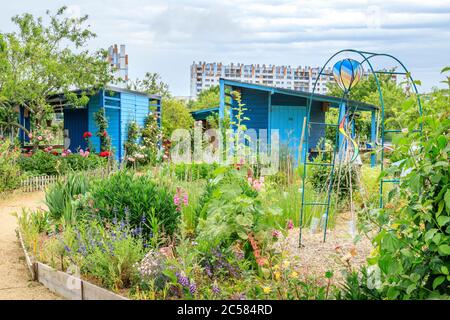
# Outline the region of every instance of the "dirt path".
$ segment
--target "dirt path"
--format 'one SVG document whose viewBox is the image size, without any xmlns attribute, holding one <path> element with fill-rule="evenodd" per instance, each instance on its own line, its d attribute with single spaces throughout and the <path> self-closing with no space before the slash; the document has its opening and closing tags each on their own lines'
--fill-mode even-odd
<svg viewBox="0 0 450 320">
<path fill-rule="evenodd" d="M 304 247 L 299 248 L 298 244 L 299 236 L 299 232 L 298 228 L 291 230 L 285 241 L 281 241 L 284 247 L 294 259 L 296 265 L 298 269 L 302 274 L 323 277 L 326 271 L 333 271 L 335 281 L 339 281 L 343 278 L 340 270 L 344 270 L 349 266 L 356 269 L 365 264 L 368 257 L 372 249 L 371 242 L 366 237 L 362 236 L 360 241 L 354 243 L 353 238 L 350 234 L 349 223 L 351 219 L 349 213 L 341 213 L 337 218 L 335 227 L 327 232 L 327 240 L 323 244 L 323 230 L 313 234 L 308 228 L 303 230 L 302 241 Z"/>
<path fill-rule="evenodd" d="M 30 193 L 9 194 L 0 199 L 0 300 L 8 299 L 17 300 L 50 300 L 59 298 L 37 282 L 31 281 L 25 261 L 22 249 L 16 235 L 17 222 L 16 217 L 12 215 L 15 212 L 20 212 L 22 207 L 31 208 L 46 208 L 42 202 L 44 195 L 43 191 Z"/>
</svg>

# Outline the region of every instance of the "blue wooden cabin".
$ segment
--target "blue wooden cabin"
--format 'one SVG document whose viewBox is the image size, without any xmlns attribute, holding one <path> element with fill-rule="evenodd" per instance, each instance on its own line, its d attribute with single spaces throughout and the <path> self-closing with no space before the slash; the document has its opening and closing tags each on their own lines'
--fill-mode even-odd
<svg viewBox="0 0 450 320">
<path fill-rule="evenodd" d="M 107 131 L 111 139 L 111 144 L 117 160 L 121 160 L 124 155 L 124 144 L 127 138 L 128 124 L 134 120 L 142 127 L 147 116 L 151 112 L 156 112 L 161 115 L 161 97 L 157 95 L 151 95 L 136 91 L 110 86 L 108 86 L 91 96 L 88 104 L 84 107 L 75 107 L 68 105 L 66 100 L 63 95 L 59 95 L 49 98 L 48 102 L 54 106 L 55 112 L 63 112 L 64 118 L 64 129 L 65 143 L 64 148 L 69 149 L 74 152 L 79 149 L 86 149 L 87 145 L 83 136 L 84 132 L 89 131 L 93 135 L 91 140 L 96 152 L 100 152 L 100 138 L 96 136 L 98 130 L 93 115 L 103 107 L 108 121 L 108 127 Z M 29 118 L 25 118 L 23 112 L 20 112 L 20 123 L 29 128 Z M 24 133 L 21 133 L 22 142 L 28 140 Z M 159 117 L 159 125 L 161 125 Z"/>
<path fill-rule="evenodd" d="M 251 119 L 244 123 L 248 129 L 254 129 L 258 135 L 260 129 L 267 129 L 270 145 L 270 135 L 271 129 L 279 129 L 280 146 L 287 146 L 289 151 L 297 161 L 299 145 L 302 134 L 303 121 L 307 114 L 308 102 L 312 95 L 308 92 L 285 89 L 224 79 L 220 79 L 220 106 L 215 109 L 221 119 L 225 117 L 225 107 L 237 107 L 237 103 L 230 94 L 231 91 L 240 91 L 241 99 L 247 109 L 244 115 Z M 341 98 L 319 94 L 314 94 L 310 114 L 310 127 L 308 132 L 309 148 L 303 147 L 301 161 L 305 161 L 306 151 L 313 155 L 318 148 L 319 139 L 325 136 L 325 115 L 329 108 L 338 108 L 341 101 Z M 374 146 L 376 135 L 375 115 L 378 108 L 373 105 L 348 100 L 348 107 L 354 112 L 367 111 L 372 113 L 371 139 L 371 145 Z M 192 112 L 194 119 L 203 120 L 215 110 L 208 109 Z M 375 158 L 370 161 L 374 164 Z"/>
</svg>

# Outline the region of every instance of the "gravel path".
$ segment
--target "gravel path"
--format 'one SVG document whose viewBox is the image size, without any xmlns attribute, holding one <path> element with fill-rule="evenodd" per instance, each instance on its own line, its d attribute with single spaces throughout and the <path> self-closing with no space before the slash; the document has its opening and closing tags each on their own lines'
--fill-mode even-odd
<svg viewBox="0 0 450 320">
<path fill-rule="evenodd" d="M 41 207 L 46 208 L 42 201 L 44 197 L 44 192 L 34 192 L 31 193 L 3 194 L 0 200 L 0 300 L 50 300 L 59 299 L 59 297 L 52 293 L 40 284 L 31 280 L 25 262 L 25 258 L 16 234 L 17 222 L 16 218 L 13 213 L 21 211 L 21 208 L 28 208 L 33 209 Z"/>
<path fill-rule="evenodd" d="M 367 237 L 362 236 L 360 241 L 354 243 L 354 237 L 350 235 L 349 221 L 351 220 L 350 213 L 346 213 L 340 213 L 333 229 L 327 231 L 327 240 L 323 244 L 323 230 L 312 234 L 308 228 L 303 230 L 302 240 L 303 248 L 298 247 L 299 232 L 298 228 L 291 230 L 286 238 L 279 241 L 280 248 L 287 250 L 288 254 L 291 258 L 300 274 L 306 275 L 314 275 L 319 277 L 323 277 L 326 271 L 334 271 L 334 281 L 338 282 L 342 280 L 343 275 L 341 271 L 347 269 L 357 269 L 366 264 L 366 260 L 372 249 L 372 245 L 370 241 Z"/>
</svg>

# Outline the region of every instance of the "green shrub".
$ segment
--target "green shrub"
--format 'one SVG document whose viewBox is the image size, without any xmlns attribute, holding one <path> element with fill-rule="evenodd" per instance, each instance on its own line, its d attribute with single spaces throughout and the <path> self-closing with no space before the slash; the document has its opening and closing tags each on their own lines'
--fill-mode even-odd
<svg viewBox="0 0 450 320">
<path fill-rule="evenodd" d="M 95 154 L 89 154 L 88 158 L 78 154 L 70 154 L 64 157 L 57 156 L 51 153 L 45 152 L 41 150 L 35 151 L 35 153 L 28 157 L 22 156 L 19 162 L 21 169 L 29 175 L 35 176 L 40 175 L 58 175 L 65 174 L 72 171 L 82 171 L 95 169 L 106 165 L 107 159 L 106 159 Z"/>
<path fill-rule="evenodd" d="M 20 155 L 20 150 L 14 150 L 8 140 L 2 141 L 0 139 L 0 192 L 13 189 L 20 185 L 21 177 L 20 167 L 18 163 Z"/>
<path fill-rule="evenodd" d="M 448 298 L 450 291 L 450 173 L 449 167 L 450 149 L 450 120 L 449 113 L 444 110 L 441 114 L 434 114 L 424 118 L 424 137 L 420 139 L 419 134 L 403 135 L 396 138 L 395 158 L 402 159 L 398 166 L 391 166 L 382 173 L 382 177 L 400 176 L 400 188 L 393 188 L 385 202 L 385 209 L 375 210 L 374 218 L 375 222 L 381 230 L 373 240 L 375 247 L 373 254 L 368 260 L 369 264 L 379 272 L 379 284 L 377 288 L 380 295 L 389 299 L 413 299 Z M 394 197 L 396 192 L 400 192 L 395 202 L 388 201 Z M 418 119 L 418 123 L 411 126 L 410 131 L 423 119 Z M 446 96 L 444 101 L 448 101 Z"/>
<path fill-rule="evenodd" d="M 107 162 L 107 158 L 96 155 L 91 153 L 89 156 L 85 157 L 79 154 L 71 154 L 65 157 L 61 158 L 62 161 L 61 170 L 64 173 L 74 171 L 86 171 L 95 169 L 100 168 L 106 166 Z"/>
<path fill-rule="evenodd" d="M 213 175 L 214 170 L 218 168 L 218 164 L 216 163 L 211 164 L 205 163 L 181 163 L 173 165 L 171 169 L 174 173 L 177 179 L 187 181 L 191 181 L 203 179 L 210 179 Z"/>
<path fill-rule="evenodd" d="M 76 207 L 73 202 L 76 195 L 83 195 L 89 190 L 89 183 L 87 177 L 79 174 L 68 175 L 67 180 L 60 180 L 50 186 L 45 195 L 45 201 L 49 209 L 50 215 L 53 220 L 58 221 L 62 218 L 68 223 L 74 222 Z"/>
<path fill-rule="evenodd" d="M 131 224 L 135 226 L 139 225 L 142 220 L 149 221 L 153 214 L 160 224 L 164 232 L 171 235 L 177 227 L 180 215 L 177 211 L 174 202 L 174 192 L 165 184 L 154 180 L 148 176 L 138 176 L 126 171 L 120 171 L 104 179 L 95 181 L 90 192 L 90 201 L 94 207 L 89 207 L 85 208 L 85 213 L 92 214 L 99 218 L 112 220 L 114 218 L 122 219 L 128 216 Z M 144 225 L 144 232 L 150 234 L 150 228 L 146 222 Z"/>
<path fill-rule="evenodd" d="M 229 167 L 220 167 L 215 172 L 215 177 L 208 183 L 206 191 L 201 200 L 202 207 L 199 216 L 199 221 L 197 229 L 197 240 L 199 244 L 199 250 L 205 253 L 209 253 L 211 249 L 218 246 L 227 247 L 237 240 L 247 241 L 249 233 L 256 234 L 259 239 L 264 238 L 264 232 L 268 225 L 260 223 L 269 216 L 280 213 L 279 210 L 262 206 L 260 199 L 258 199 L 258 192 L 251 187 L 248 182 L 244 173 Z"/>
<path fill-rule="evenodd" d="M 125 154 L 127 158 L 125 159 L 129 162 L 126 163 L 131 166 L 139 159 L 135 159 L 139 154 L 140 149 L 138 144 L 138 140 L 140 128 L 137 122 L 131 121 L 133 122 L 128 123 L 127 134 L 127 139 L 125 143 L 124 144 Z"/>
<path fill-rule="evenodd" d="M 153 111 L 146 117 L 144 122 L 144 126 L 141 130 L 141 135 L 142 147 L 143 145 L 142 151 L 145 157 L 139 162 L 143 164 L 148 164 L 155 165 L 158 160 L 159 149 L 159 145 L 162 139 L 162 132 L 160 127 L 158 123 L 158 116 L 155 110 L 151 110 Z"/>
<path fill-rule="evenodd" d="M 40 175 L 59 175 L 61 168 L 62 158 L 41 150 L 38 150 L 30 156 L 22 156 L 19 161 L 22 171 L 26 172 L 29 175 L 35 176 Z"/>
<path fill-rule="evenodd" d="M 97 277 L 105 287 L 116 290 L 124 288 L 128 288 L 137 281 L 137 263 L 141 261 L 145 254 L 143 238 L 136 236 L 134 230 L 130 225 L 116 222 L 110 225 L 106 228 L 103 223 L 91 221 L 86 223 L 78 223 L 76 227 L 67 228 L 64 233 L 64 241 L 66 249 L 66 254 L 79 266 L 82 273 Z"/>
</svg>

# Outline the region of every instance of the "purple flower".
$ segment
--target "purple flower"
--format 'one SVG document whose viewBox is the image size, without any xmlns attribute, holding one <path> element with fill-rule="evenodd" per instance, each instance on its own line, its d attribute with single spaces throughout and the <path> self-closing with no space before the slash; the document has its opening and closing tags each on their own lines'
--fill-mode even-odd
<svg viewBox="0 0 450 320">
<path fill-rule="evenodd" d="M 78 252 L 82 254 L 84 256 L 88 255 L 87 254 L 87 251 L 85 246 L 83 245 L 81 245 L 78 250 Z"/>
<path fill-rule="evenodd" d="M 217 285 L 213 285 L 212 290 L 212 291 L 214 294 L 218 294 L 222 291 L 220 289 Z"/>
<path fill-rule="evenodd" d="M 189 291 L 192 295 L 193 294 L 195 293 L 197 288 L 195 283 L 191 283 L 189 287 Z"/>
<path fill-rule="evenodd" d="M 189 277 L 187 277 L 183 275 L 178 272 L 176 272 L 177 279 L 178 283 L 184 287 L 189 287 L 190 282 L 188 278 Z"/>
<path fill-rule="evenodd" d="M 128 218 L 130 213 L 129 207 L 127 206 L 125 206 L 124 211 L 125 216 Z"/>
<path fill-rule="evenodd" d="M 212 270 L 211 272 L 211 267 L 209 263 L 208 262 L 205 266 L 205 270 L 207 275 L 209 276 L 207 277 L 212 277 L 213 275 Z"/>
</svg>

